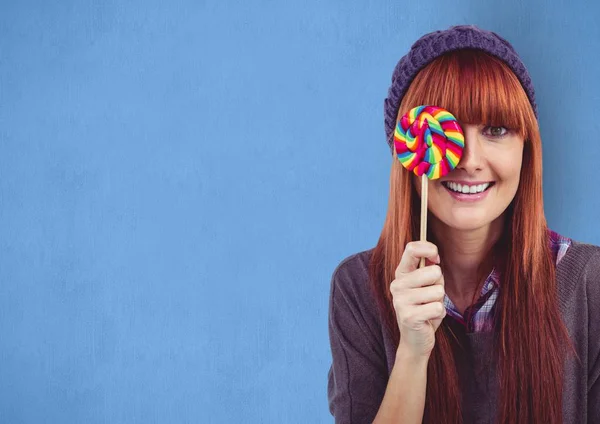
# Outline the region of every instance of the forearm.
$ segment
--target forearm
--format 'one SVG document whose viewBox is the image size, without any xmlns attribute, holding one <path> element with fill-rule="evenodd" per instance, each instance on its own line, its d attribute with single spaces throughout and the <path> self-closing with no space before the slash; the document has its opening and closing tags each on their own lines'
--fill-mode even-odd
<svg viewBox="0 0 600 424">
<path fill-rule="evenodd" d="M 428 357 L 413 357 L 400 346 L 397 351 L 395 363 L 388 382 L 384 397 L 373 424 L 421 424 L 423 418 L 426 390 Z"/>
</svg>

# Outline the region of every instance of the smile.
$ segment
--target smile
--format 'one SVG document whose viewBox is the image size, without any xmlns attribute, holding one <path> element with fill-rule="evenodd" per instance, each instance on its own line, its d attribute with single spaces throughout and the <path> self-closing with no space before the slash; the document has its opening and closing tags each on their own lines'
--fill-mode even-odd
<svg viewBox="0 0 600 424">
<path fill-rule="evenodd" d="M 441 183 L 453 198 L 460 201 L 477 201 L 486 197 L 489 189 L 495 185 L 495 182 L 489 182 L 474 184 L 463 183 L 463 184 L 451 181 L 445 181 Z"/>
</svg>

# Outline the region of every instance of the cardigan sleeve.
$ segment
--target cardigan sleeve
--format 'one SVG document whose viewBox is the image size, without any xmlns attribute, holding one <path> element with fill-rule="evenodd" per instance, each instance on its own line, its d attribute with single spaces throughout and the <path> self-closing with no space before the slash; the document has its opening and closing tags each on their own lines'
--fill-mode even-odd
<svg viewBox="0 0 600 424">
<path fill-rule="evenodd" d="M 332 274 L 329 305 L 329 332 L 332 360 L 328 375 L 328 400 L 330 413 L 334 416 L 336 424 L 371 424 L 377 413 L 387 387 L 388 375 L 380 327 L 377 318 L 374 300 L 369 291 L 366 265 L 357 254 L 342 261 Z"/>
<path fill-rule="evenodd" d="M 596 247 L 596 251 L 589 260 L 584 271 L 584 277 L 586 280 L 586 286 L 588 298 L 588 327 L 588 390 L 587 409 L 588 413 L 587 423 L 592 424 L 600 423 L 600 247 Z"/>
</svg>

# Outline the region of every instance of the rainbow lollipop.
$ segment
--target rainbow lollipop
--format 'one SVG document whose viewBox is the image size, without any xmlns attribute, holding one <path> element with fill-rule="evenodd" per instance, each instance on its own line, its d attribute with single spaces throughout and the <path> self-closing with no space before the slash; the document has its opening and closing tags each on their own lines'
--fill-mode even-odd
<svg viewBox="0 0 600 424">
<path fill-rule="evenodd" d="M 454 115 L 439 106 L 423 105 L 412 109 L 397 120 L 394 136 L 394 144 L 398 159 L 405 168 L 422 178 L 421 201 L 421 229 L 420 240 L 426 240 L 427 208 L 427 179 L 437 179 L 447 174 L 457 166 L 462 156 L 464 145 L 464 134 Z M 425 262 L 423 257 L 418 267 L 423 267 Z"/>
</svg>

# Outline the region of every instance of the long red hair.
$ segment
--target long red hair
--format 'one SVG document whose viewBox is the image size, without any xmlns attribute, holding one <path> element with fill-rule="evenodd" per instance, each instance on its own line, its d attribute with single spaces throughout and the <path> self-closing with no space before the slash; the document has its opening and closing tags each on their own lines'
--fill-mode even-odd
<svg viewBox="0 0 600 424">
<path fill-rule="evenodd" d="M 504 62 L 482 51 L 466 49 L 451 52 L 441 56 L 421 70 L 411 84 L 399 108 L 400 117 L 414 106 L 427 104 L 439 106 L 451 111 L 461 123 L 481 124 L 507 127 L 515 130 L 525 139 L 519 188 L 506 213 L 504 233 L 496 247 L 500 255 L 498 264 L 501 275 L 500 290 L 496 305 L 495 337 L 499 384 L 498 423 L 531 423 L 558 424 L 562 422 L 562 390 L 564 358 L 567 353 L 565 346 L 572 345 L 559 311 L 554 264 L 548 242 L 547 225 L 543 208 L 541 139 L 538 124 L 529 100 L 516 76 Z M 369 269 L 371 285 L 384 316 L 384 321 L 397 347 L 400 335 L 389 287 L 406 244 L 419 238 L 420 203 L 409 172 L 404 169 L 394 153 L 392 161 L 388 210 L 382 232 L 372 255 Z M 451 333 L 446 317 L 436 332 L 436 343 L 429 360 L 424 423 L 455 424 L 462 422 L 458 378 L 450 341 Z"/>
</svg>

